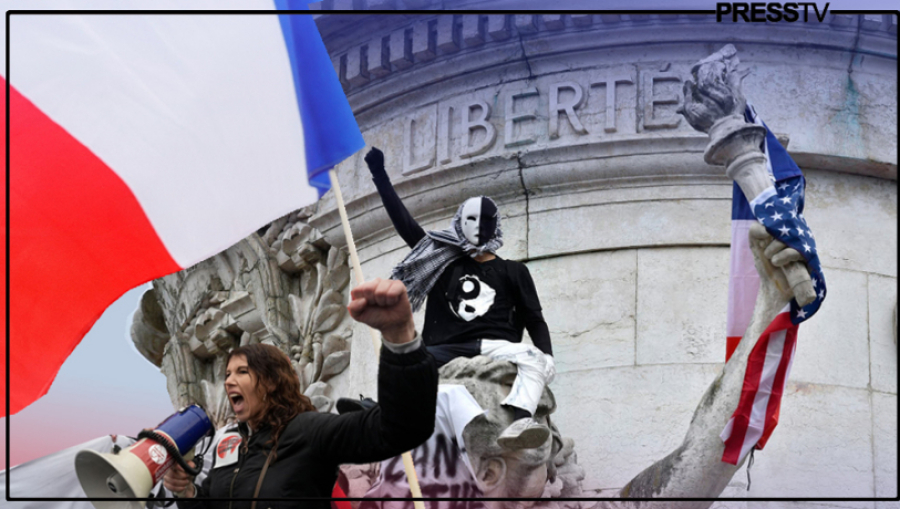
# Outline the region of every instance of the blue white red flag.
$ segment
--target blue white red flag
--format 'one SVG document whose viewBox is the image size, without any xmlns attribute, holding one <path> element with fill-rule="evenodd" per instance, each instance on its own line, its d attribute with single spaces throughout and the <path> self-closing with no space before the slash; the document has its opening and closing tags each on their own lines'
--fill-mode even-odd
<svg viewBox="0 0 900 509">
<path fill-rule="evenodd" d="M 311 15 L 278 15 L 288 50 L 298 105 L 305 125 L 315 126 L 315 129 L 305 129 L 303 133 L 305 139 L 307 171 L 310 184 L 318 190 L 320 198 L 330 187 L 328 170 L 365 145 L 346 97 L 338 81 L 331 61 Z M 274 0 L 278 10 L 307 10 L 308 0 Z"/>
<path fill-rule="evenodd" d="M 249 0 L 240 6 L 272 11 L 272 15 L 172 14 L 12 14 L 9 19 L 9 72 L 2 84 L 9 95 L 10 269 L 10 405 L 13 414 L 46 393 L 61 365 L 107 306 L 131 287 L 190 266 L 224 250 L 271 221 L 317 200 L 318 193 L 308 180 L 363 147 L 362 138 L 317 31 L 308 15 L 278 16 L 271 0 Z M 212 0 L 188 0 L 176 3 L 176 8 L 217 9 L 222 5 Z"/>
<path fill-rule="evenodd" d="M 813 302 L 801 308 L 793 298 L 758 339 L 750 355 L 739 405 L 720 436 L 726 444 L 722 460 L 735 465 L 753 448 L 762 449 L 777 424 L 781 399 L 789 373 L 796 345 L 798 325 L 813 315 L 819 308 L 827 293 L 814 237 L 803 215 L 805 200 L 805 180 L 800 169 L 766 126 L 766 137 L 762 147 L 773 185 L 749 202 L 735 182 L 733 191 L 731 269 L 728 310 L 726 360 L 730 357 L 749 325 L 759 286 L 759 278 L 754 265 L 748 238 L 750 225 L 754 222 L 763 223 L 770 235 L 798 251 L 806 260 L 817 296 Z M 745 117 L 747 121 L 764 126 L 752 106 L 748 105 Z"/>
</svg>

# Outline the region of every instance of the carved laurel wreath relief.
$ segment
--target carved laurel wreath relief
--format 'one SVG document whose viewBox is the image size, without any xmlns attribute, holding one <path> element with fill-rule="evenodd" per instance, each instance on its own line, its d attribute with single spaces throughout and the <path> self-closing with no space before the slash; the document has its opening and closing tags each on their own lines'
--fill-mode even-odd
<svg viewBox="0 0 900 509">
<path fill-rule="evenodd" d="M 319 232 L 306 223 L 312 211 L 304 209 L 278 220 L 223 252 L 186 270 L 158 279 L 144 295 L 132 325 L 132 338 L 138 350 L 166 375 L 169 395 L 175 407 L 198 403 L 207 410 L 216 427 L 224 426 L 233 416 L 222 383 L 228 351 L 237 346 L 262 342 L 277 346 L 290 356 L 304 392 L 320 411 L 331 411 L 334 398 L 328 381 L 348 368 L 350 359 L 349 342 L 351 332 L 346 305 L 348 297 L 350 274 L 346 253 L 328 244 Z"/>
</svg>

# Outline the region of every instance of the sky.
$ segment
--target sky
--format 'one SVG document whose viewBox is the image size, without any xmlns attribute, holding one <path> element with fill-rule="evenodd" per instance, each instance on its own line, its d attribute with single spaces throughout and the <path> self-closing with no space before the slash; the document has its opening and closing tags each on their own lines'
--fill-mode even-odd
<svg viewBox="0 0 900 509">
<path fill-rule="evenodd" d="M 146 286 L 128 292 L 109 307 L 64 365 L 47 395 L 9 420 L 11 430 L 11 466 L 111 433 L 136 434 L 141 428 L 155 425 L 174 411 L 166 390 L 165 377 L 136 351 L 131 342 L 128 331 L 130 319 Z M 713 9 L 716 2 L 699 0 L 640 0 L 603 2 L 592 0 L 569 0 L 552 4 L 558 7 L 581 9 L 624 8 Z M 0 1 L 2 9 L 67 8 L 121 8 L 125 6 L 142 7 L 146 2 L 112 0 L 94 1 L 32 1 Z M 833 0 L 829 2 L 829 9 L 897 9 L 896 0 Z M 215 6 L 221 8 L 261 5 L 258 1 L 247 4 L 237 0 L 222 3 L 217 0 Z M 155 3 L 154 8 L 170 8 L 184 6 L 185 2 L 164 1 Z M 531 9 L 540 8 L 543 2 L 524 1 L 522 5 Z M 197 0 L 189 2 L 191 6 L 213 5 L 210 1 Z M 0 45 L 5 39 L 5 28 L 0 23 Z M 5 443 L 0 442 L 0 457 L 5 457 Z M 4 430 L 8 419 L 0 418 Z M 822 7 L 826 2 L 816 2 Z"/>
<path fill-rule="evenodd" d="M 121 434 L 134 436 L 145 427 L 152 427 L 175 411 L 168 396 L 165 376 L 133 347 L 129 332 L 131 318 L 147 285 L 143 285 L 126 293 L 108 308 L 64 364 L 47 395 L 10 418 L 10 462 L 12 466 L 85 442 L 106 434 Z M 5 441 L 0 443 L 0 457 L 5 457 Z M 7 418 L 0 418 L 0 425 L 5 432 Z"/>
</svg>

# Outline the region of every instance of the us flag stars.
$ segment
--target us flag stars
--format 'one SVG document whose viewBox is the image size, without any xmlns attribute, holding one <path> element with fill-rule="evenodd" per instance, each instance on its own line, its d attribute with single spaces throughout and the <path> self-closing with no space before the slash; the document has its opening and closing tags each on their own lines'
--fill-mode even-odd
<svg viewBox="0 0 900 509">
<path fill-rule="evenodd" d="M 754 201 L 753 212 L 759 222 L 765 226 L 770 234 L 798 252 L 803 256 L 810 271 L 817 298 L 814 302 L 801 308 L 793 300 L 791 304 L 791 315 L 793 323 L 800 323 L 813 315 L 826 295 L 816 245 L 813 235 L 802 213 L 804 202 L 803 196 L 804 184 L 802 176 L 796 175 L 779 180 L 769 191 L 762 194 L 759 202 Z"/>
</svg>

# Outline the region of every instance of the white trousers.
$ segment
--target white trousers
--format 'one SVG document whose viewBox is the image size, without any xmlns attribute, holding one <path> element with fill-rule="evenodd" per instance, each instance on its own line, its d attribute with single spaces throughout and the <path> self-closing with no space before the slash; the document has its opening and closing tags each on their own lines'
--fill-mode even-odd
<svg viewBox="0 0 900 509">
<path fill-rule="evenodd" d="M 483 339 L 481 343 L 481 354 L 496 360 L 502 360 L 514 363 L 518 369 L 518 374 L 512 386 L 510 393 L 501 404 L 517 407 L 529 411 L 533 416 L 536 410 L 544 389 L 555 377 L 555 365 L 552 357 L 545 354 L 535 347 L 530 345 L 499 340 Z"/>
</svg>

